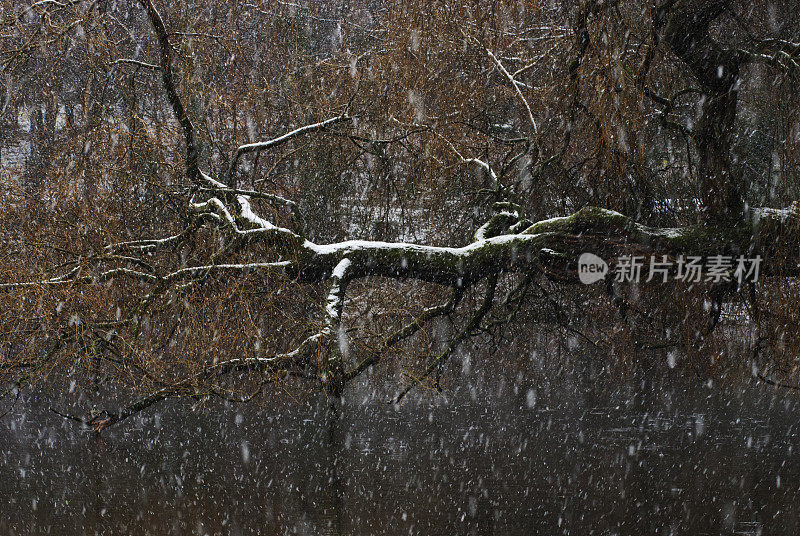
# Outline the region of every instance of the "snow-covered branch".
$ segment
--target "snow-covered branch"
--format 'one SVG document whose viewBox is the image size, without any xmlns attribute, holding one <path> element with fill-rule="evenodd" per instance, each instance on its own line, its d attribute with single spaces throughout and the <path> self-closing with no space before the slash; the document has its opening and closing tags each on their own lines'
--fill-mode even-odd
<svg viewBox="0 0 800 536">
<path fill-rule="evenodd" d="M 529 102 L 522 92 L 520 86 L 525 85 L 516 80 L 514 76 L 507 70 L 500 60 L 496 57 L 492 51 L 487 48 L 483 48 L 485 52 L 494 63 L 498 69 L 509 82 L 515 91 L 518 98 L 525 108 L 527 113 L 528 119 L 534 131 L 534 135 L 538 136 L 538 127 L 534 118 Z"/>
<path fill-rule="evenodd" d="M 254 190 L 245 190 L 229 188 L 201 188 L 200 191 L 226 195 L 243 196 L 250 198 L 262 199 L 276 205 L 280 205 L 286 207 L 292 214 L 301 234 L 304 234 L 305 222 L 305 217 L 302 212 L 298 203 L 279 195 L 262 192 Z"/>
<path fill-rule="evenodd" d="M 262 151 L 271 149 L 286 143 L 298 137 L 325 129 L 335 124 L 354 119 L 347 115 L 340 115 L 335 117 L 319 122 L 303 126 L 280 136 L 267 141 L 251 143 L 239 146 L 232 155 L 230 165 L 225 176 L 225 182 L 229 183 L 231 178 L 237 167 L 239 158 L 243 155 L 254 152 Z"/>
<path fill-rule="evenodd" d="M 124 64 L 131 65 L 152 70 L 157 70 L 161 68 L 159 65 L 157 65 L 137 60 L 132 59 L 122 58 L 114 61 L 109 65 L 114 66 Z"/>
</svg>

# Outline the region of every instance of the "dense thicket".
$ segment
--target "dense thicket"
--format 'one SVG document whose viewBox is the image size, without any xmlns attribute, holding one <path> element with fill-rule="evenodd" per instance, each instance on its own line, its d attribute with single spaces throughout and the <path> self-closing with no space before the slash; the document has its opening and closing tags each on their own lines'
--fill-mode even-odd
<svg viewBox="0 0 800 536">
<path fill-rule="evenodd" d="M 96 427 L 115 422 L 167 397 L 255 399 L 269 386 L 317 385 L 334 396 L 367 370 L 406 370 L 398 399 L 419 382 L 437 385 L 449 357 L 471 347 L 512 352 L 522 367 L 531 355 L 560 359 L 564 348 L 590 350 L 610 366 L 669 364 L 706 378 L 747 373 L 770 384 L 797 385 L 798 327 L 796 282 L 798 259 L 800 12 L 792 2 L 710 0 L 537 2 L 533 1 L 311 1 L 263 2 L 42 1 L 33 3 L 4 0 L 0 9 L 0 158 L 0 344 L 0 379 L 9 384 L 8 396 L 45 376 L 93 390 L 106 383 L 135 401 L 111 413 L 85 418 Z M 673 263 L 687 256 L 763 257 L 758 281 L 740 281 L 732 266 L 723 277 L 676 281 L 614 281 L 587 286 L 577 283 L 577 258 L 583 251 L 598 254 L 617 268 L 626 255 L 642 255 L 646 276 L 652 255 Z"/>
</svg>

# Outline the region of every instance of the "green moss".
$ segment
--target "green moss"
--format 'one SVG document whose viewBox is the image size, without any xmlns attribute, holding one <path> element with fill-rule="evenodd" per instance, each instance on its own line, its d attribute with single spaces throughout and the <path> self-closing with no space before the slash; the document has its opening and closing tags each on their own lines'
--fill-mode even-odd
<svg viewBox="0 0 800 536">
<path fill-rule="evenodd" d="M 589 233 L 596 234 L 601 234 L 613 231 L 631 231 L 637 225 L 628 217 L 616 212 L 596 207 L 587 206 L 569 216 L 546 220 L 535 223 L 522 232 L 525 234 L 538 234 L 548 232 L 575 234 Z"/>
<path fill-rule="evenodd" d="M 744 222 L 737 225 L 713 226 L 699 224 L 678 229 L 674 232 L 659 238 L 664 242 L 669 245 L 671 249 L 689 254 L 719 254 L 729 251 L 742 251 L 747 248 L 752 238 L 753 227 L 749 222 Z"/>
<path fill-rule="evenodd" d="M 547 220 L 535 223 L 524 230 L 523 234 L 559 233 L 563 234 L 580 235 L 584 234 L 626 237 L 631 241 L 641 244 L 661 245 L 669 250 L 679 251 L 685 254 L 705 254 L 735 250 L 742 250 L 748 246 L 752 238 L 753 226 L 748 222 L 743 222 L 737 225 L 713 226 L 699 224 L 680 228 L 652 228 L 637 223 L 630 218 L 620 213 L 596 207 L 586 207 L 569 216 Z"/>
</svg>

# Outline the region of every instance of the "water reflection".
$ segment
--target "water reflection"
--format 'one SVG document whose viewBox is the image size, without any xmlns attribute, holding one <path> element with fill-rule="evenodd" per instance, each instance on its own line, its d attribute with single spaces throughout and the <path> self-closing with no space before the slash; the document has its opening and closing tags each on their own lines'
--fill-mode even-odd
<svg viewBox="0 0 800 536">
<path fill-rule="evenodd" d="M 364 386 L 348 394 L 339 415 L 330 412 L 324 400 L 277 403 L 272 408 L 224 407 L 197 414 L 178 404 L 146 414 L 133 425 L 111 429 L 100 440 L 45 411 L 44 405 L 28 398 L 11 418 L 3 419 L 0 446 L 0 534 L 388 534 L 797 534 L 800 530 L 800 466 L 797 459 L 797 401 L 753 388 L 732 394 L 694 384 L 668 387 L 633 380 L 615 389 L 595 382 L 459 386 L 448 400 L 412 400 L 397 409 L 386 406 Z"/>
</svg>

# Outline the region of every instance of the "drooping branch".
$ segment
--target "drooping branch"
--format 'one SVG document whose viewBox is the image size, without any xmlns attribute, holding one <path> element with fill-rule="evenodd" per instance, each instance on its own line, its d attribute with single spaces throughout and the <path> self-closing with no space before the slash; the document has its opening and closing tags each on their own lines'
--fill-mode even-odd
<svg viewBox="0 0 800 536">
<path fill-rule="evenodd" d="M 494 300 L 498 277 L 498 273 L 492 273 L 487 280 L 485 294 L 482 302 L 478 309 L 472 315 L 467 323 L 455 337 L 451 339 L 445 350 L 433 358 L 425 370 L 400 392 L 390 403 L 397 404 L 415 387 L 427 378 L 448 359 L 463 342 L 473 334 L 492 307 Z"/>
<path fill-rule="evenodd" d="M 385 355 L 401 342 L 415 334 L 435 318 L 451 314 L 461 301 L 464 293 L 464 288 L 454 288 L 448 301 L 440 305 L 426 309 L 422 314 L 409 323 L 390 335 L 375 349 L 371 351 L 368 357 L 361 362 L 353 369 L 347 372 L 345 376 L 345 381 L 349 381 L 357 377 L 369 368 L 378 364 Z"/>
<path fill-rule="evenodd" d="M 222 377 L 235 372 L 248 371 L 269 371 L 274 374 L 279 371 L 289 371 L 295 367 L 294 352 L 272 356 L 268 358 L 243 358 L 233 359 L 205 367 L 194 375 L 161 388 L 148 395 L 142 397 L 114 412 L 103 411 L 84 418 L 76 418 L 81 422 L 97 431 L 125 420 L 156 404 L 169 399 L 182 398 L 192 398 L 197 399 L 209 395 L 208 390 L 203 388 L 204 383 L 211 377 Z"/>
</svg>

